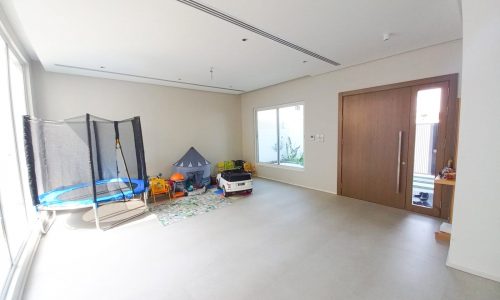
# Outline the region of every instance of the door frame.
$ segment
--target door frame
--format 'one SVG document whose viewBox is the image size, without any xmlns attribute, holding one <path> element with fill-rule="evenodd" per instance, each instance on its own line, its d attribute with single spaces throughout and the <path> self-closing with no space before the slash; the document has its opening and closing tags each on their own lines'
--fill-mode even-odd
<svg viewBox="0 0 500 300">
<path fill-rule="evenodd" d="M 436 154 L 446 158 L 451 158 L 456 162 L 456 150 L 458 125 L 457 120 L 458 103 L 457 99 L 458 89 L 458 73 L 451 74 L 414 80 L 391 84 L 360 89 L 356 90 L 341 92 L 338 95 L 338 123 L 337 168 L 337 194 L 342 196 L 342 158 L 343 126 L 343 105 L 344 97 L 353 95 L 394 89 L 406 87 L 418 88 L 420 86 L 429 86 L 433 84 L 447 83 L 449 88 L 447 95 L 447 99 L 442 104 L 445 109 L 440 117 L 443 121 L 445 136 L 439 135 L 439 139 L 438 143 L 443 143 L 442 152 Z M 440 186 L 436 184 L 435 189 L 435 198 L 431 215 L 445 219 L 449 217 L 449 204 L 451 201 L 451 195 Z M 409 158 L 408 165 L 408 171 L 413 171 L 413 157 Z M 407 184 L 406 198 L 406 203 L 408 203 L 408 190 L 412 186 Z M 428 214 L 428 212 L 412 210 L 408 209 L 408 204 L 405 204 L 407 210 Z M 413 113 L 413 106 L 416 102 L 412 95 L 412 115 Z M 410 135 L 410 140 L 409 147 L 415 144 Z M 413 180 L 413 176 L 407 176 L 407 181 Z M 410 129 L 414 124 L 412 126 L 412 120 L 410 120 Z M 443 168 L 436 163 L 437 168 Z"/>
</svg>

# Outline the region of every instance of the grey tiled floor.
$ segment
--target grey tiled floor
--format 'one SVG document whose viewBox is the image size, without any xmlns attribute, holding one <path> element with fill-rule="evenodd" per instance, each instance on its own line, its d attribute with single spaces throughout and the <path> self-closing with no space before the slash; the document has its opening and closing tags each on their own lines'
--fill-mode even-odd
<svg viewBox="0 0 500 300">
<path fill-rule="evenodd" d="M 253 196 L 234 200 L 232 205 L 164 227 L 151 215 L 125 225 L 103 232 L 95 230 L 92 223 L 83 221 L 92 213 L 79 212 L 60 216 L 48 235 L 42 241 L 25 290 L 25 299 L 500 299 L 500 284 L 446 267 L 447 245 L 434 241 L 434 232 L 440 224 L 440 220 L 374 204 L 256 178 Z"/>
</svg>

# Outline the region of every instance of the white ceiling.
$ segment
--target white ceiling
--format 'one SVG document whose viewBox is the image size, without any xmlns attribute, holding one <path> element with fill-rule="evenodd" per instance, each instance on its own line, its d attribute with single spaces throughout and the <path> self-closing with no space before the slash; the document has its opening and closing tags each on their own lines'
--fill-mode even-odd
<svg viewBox="0 0 500 300">
<path fill-rule="evenodd" d="M 305 76 L 319 74 L 424 47 L 461 38 L 461 23 L 460 6 L 457 0 L 272 0 L 235 1 L 231 0 L 203 0 L 199 2 L 287 41 L 340 63 L 337 67 L 174 0 L 44 0 L 2 0 L 2 7 L 31 54 L 40 60 L 46 70 L 50 71 L 119 79 L 229 93 L 239 93 L 253 90 Z M 383 42 L 382 33 L 391 33 L 391 40 Z M 209 71 L 213 66 L 213 78 Z"/>
</svg>

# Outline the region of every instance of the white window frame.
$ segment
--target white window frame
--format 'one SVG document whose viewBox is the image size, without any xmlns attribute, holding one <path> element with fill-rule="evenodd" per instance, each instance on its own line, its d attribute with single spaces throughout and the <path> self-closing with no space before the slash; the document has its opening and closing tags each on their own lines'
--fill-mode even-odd
<svg viewBox="0 0 500 300">
<path fill-rule="evenodd" d="M 306 108 L 305 101 L 300 101 L 294 102 L 280 104 L 271 106 L 259 107 L 254 108 L 254 116 L 255 148 L 255 159 L 256 165 L 274 168 L 298 171 L 300 172 L 305 170 L 306 166 L 306 160 L 305 137 L 305 112 Z M 259 154 L 258 123 L 257 112 L 262 111 L 276 109 L 276 114 L 277 126 L 276 130 L 277 138 L 277 143 L 279 143 L 279 136 L 280 132 L 279 127 L 279 109 L 281 108 L 297 106 L 298 105 L 303 105 L 303 120 L 302 124 L 303 132 L 303 144 L 304 164 L 301 166 L 297 166 L 281 165 L 279 161 L 280 161 L 280 154 L 278 151 L 278 163 L 276 164 L 261 162 L 259 160 Z"/>
<path fill-rule="evenodd" d="M 20 64 L 22 68 L 26 111 L 29 115 L 33 115 L 32 104 L 30 65 L 28 60 L 24 54 L 24 52 L 17 47 L 16 41 L 9 32 L 10 30 L 3 24 L 4 20 L 0 18 L 0 42 L 5 42 L 7 53 L 1 53 L 0 55 L 6 55 L 8 67 L 9 93 L 10 95 L 9 104 L 11 108 L 11 114 L 13 114 L 13 110 L 12 95 L 10 79 L 10 55 L 13 54 Z M 16 127 L 13 119 L 12 125 L 14 130 L 14 137 L 16 142 L 17 164 L 19 169 L 20 179 L 23 194 L 22 197 L 26 206 L 28 204 L 32 201 L 29 201 L 30 197 L 29 189 L 27 185 L 28 181 L 27 169 L 21 167 L 21 160 L 25 149 L 19 147 L 18 143 L 19 137 L 22 137 L 24 133 L 19 131 Z M 35 216 L 28 212 L 28 206 L 25 208 L 27 220 L 29 221 Z M 1 14 L 0 17 L 4 17 Z"/>
<path fill-rule="evenodd" d="M 12 266 L 6 281 L 0 283 L 0 298 L 10 298 L 14 295 L 20 297 L 27 274 L 31 259 L 35 253 L 39 238 L 39 234 L 34 235 L 30 232 L 25 241 L 18 250 L 18 253 L 11 253 L 8 237 L 6 237 L 6 242 L 9 250 Z M 0 42 L 6 44 L 6 53 L 0 53 L 0 55 L 6 55 L 8 68 L 7 73 L 9 83 L 9 103 L 12 115 L 13 109 L 10 75 L 10 62 L 9 58 L 11 53 L 18 60 L 22 68 L 24 86 L 26 111 L 29 115 L 33 115 L 33 107 L 32 102 L 30 65 L 27 52 L 23 49 L 19 47 L 20 43 L 16 38 L 1 7 L 0 8 Z M 16 128 L 14 120 L 12 126 L 16 147 L 17 165 L 19 169 L 19 176 L 22 192 L 21 196 L 24 203 L 26 219 L 30 227 L 36 231 L 36 216 L 33 209 L 27 211 L 32 207 L 30 204 L 30 196 L 28 186 L 28 179 L 27 170 L 21 167 L 21 160 L 24 156 L 24 152 L 17 143 L 19 137 L 23 137 L 23 132 L 19 132 L 19 128 Z"/>
<path fill-rule="evenodd" d="M 21 65 L 23 74 L 26 110 L 27 114 L 34 116 L 32 98 L 31 73 L 29 56 L 25 50 L 19 47 L 20 43 L 13 33 L 11 28 L 10 28 L 6 17 L 3 10 L 0 9 L 0 42 L 5 42 L 7 46 L 7 58 L 9 58 L 9 49 L 17 59 Z M 21 168 L 21 161 L 25 149 L 19 149 L 17 143 L 19 136 L 23 136 L 24 132 L 19 132 L 17 131 L 13 122 L 14 133 L 14 137 L 16 140 L 17 155 L 18 159 L 17 162 L 20 170 L 22 191 L 24 203 L 29 205 L 31 197 L 28 185 L 28 176 L 26 168 Z M 27 213 L 26 214 L 29 222 L 35 217 L 33 213 Z M 10 65 L 8 72 L 9 80 L 9 94 L 11 94 L 10 87 Z M 10 96 L 9 102 L 10 100 L 11 114 L 13 105 L 12 100 L 12 96 Z"/>
</svg>

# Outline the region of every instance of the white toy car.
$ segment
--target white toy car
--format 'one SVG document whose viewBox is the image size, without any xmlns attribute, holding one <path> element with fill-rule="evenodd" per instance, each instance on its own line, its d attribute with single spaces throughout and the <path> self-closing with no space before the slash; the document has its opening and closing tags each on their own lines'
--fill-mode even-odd
<svg viewBox="0 0 500 300">
<path fill-rule="evenodd" d="M 218 174 L 216 178 L 218 187 L 223 190 L 223 194 L 225 197 L 235 193 L 252 193 L 253 187 L 252 179 L 251 174 L 244 171 L 240 169 L 235 169 L 233 170 L 225 170 Z"/>
</svg>

